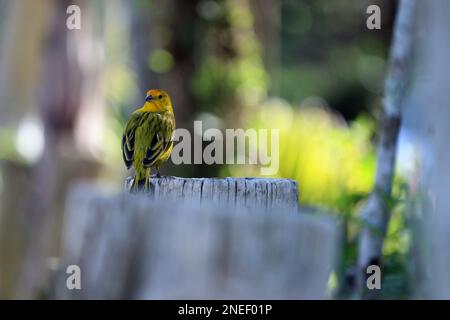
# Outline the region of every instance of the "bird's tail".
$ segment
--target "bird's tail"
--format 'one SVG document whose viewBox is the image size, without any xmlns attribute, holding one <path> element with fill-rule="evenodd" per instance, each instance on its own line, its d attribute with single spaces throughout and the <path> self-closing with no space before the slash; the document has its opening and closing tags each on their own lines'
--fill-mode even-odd
<svg viewBox="0 0 450 320">
<path fill-rule="evenodd" d="M 136 172 L 130 187 L 130 192 L 132 193 L 147 192 L 150 190 L 150 180 L 149 178 L 150 172 L 146 172 L 142 174 L 143 173 Z"/>
<path fill-rule="evenodd" d="M 135 176 L 132 183 L 130 187 L 130 192 L 133 193 L 137 193 L 143 191 L 145 188 L 146 190 L 146 184 L 147 180 L 145 178 L 143 179 L 137 179 L 137 177 Z"/>
</svg>

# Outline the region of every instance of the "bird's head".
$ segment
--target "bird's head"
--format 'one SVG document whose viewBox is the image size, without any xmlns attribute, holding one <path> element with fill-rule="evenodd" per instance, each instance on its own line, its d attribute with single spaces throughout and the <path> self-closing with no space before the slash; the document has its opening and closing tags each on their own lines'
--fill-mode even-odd
<svg viewBox="0 0 450 320">
<path fill-rule="evenodd" d="M 147 110 L 153 112 L 164 112 L 168 111 L 173 112 L 172 106 L 169 94 L 166 92 L 162 90 L 156 89 L 152 89 L 148 91 L 147 92 L 144 107 Z"/>
</svg>

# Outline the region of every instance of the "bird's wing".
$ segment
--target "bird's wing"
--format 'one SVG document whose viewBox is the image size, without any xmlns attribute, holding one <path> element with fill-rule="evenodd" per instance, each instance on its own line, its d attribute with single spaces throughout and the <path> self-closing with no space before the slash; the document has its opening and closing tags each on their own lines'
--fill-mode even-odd
<svg viewBox="0 0 450 320">
<path fill-rule="evenodd" d="M 155 114 L 152 116 L 157 117 L 154 121 L 155 123 L 155 133 L 152 138 L 151 144 L 146 153 L 143 163 L 144 167 L 150 167 L 154 166 L 156 162 L 170 147 L 173 142 L 172 140 L 172 136 L 174 128 L 174 124 L 172 118 L 163 117 L 159 114 Z"/>
<path fill-rule="evenodd" d="M 133 162 L 134 158 L 134 151 L 135 137 L 136 129 L 140 124 L 143 117 L 143 113 L 133 112 L 127 124 L 125 130 L 122 137 L 122 153 L 124 162 L 128 170 L 130 168 Z"/>
</svg>

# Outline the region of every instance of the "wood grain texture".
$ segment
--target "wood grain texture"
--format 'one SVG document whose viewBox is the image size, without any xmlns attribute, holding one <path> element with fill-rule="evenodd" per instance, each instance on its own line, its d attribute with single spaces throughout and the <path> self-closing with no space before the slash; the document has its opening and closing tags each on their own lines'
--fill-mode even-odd
<svg viewBox="0 0 450 320">
<path fill-rule="evenodd" d="M 146 194 L 150 198 L 161 201 L 183 201 L 193 205 L 197 204 L 213 202 L 215 204 L 238 208 L 245 208 L 255 210 L 269 210 L 278 209 L 293 212 L 298 212 L 298 186 L 296 181 L 288 179 L 243 178 L 184 178 L 168 176 L 159 178 L 152 178 L 151 183 L 150 192 Z M 127 179 L 126 186 L 131 185 L 132 179 Z"/>
</svg>

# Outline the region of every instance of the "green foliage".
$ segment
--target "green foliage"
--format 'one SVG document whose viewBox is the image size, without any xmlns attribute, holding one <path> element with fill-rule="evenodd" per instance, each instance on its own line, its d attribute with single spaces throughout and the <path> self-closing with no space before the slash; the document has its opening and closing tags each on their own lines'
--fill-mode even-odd
<svg viewBox="0 0 450 320">
<path fill-rule="evenodd" d="M 172 68 L 174 63 L 174 59 L 172 54 L 166 50 L 160 49 L 156 49 L 158 50 L 155 50 L 150 54 L 148 63 L 151 70 L 156 73 L 165 73 L 169 72 Z"/>
<path fill-rule="evenodd" d="M 338 209 L 340 200 L 343 196 L 348 194 L 369 192 L 373 183 L 374 165 L 374 152 L 371 141 L 374 125 L 372 120 L 366 116 L 362 116 L 348 125 L 337 115 L 322 107 L 316 107 L 302 106 L 295 110 L 288 105 L 276 100 L 272 100 L 261 106 L 259 111 L 254 118 L 249 121 L 248 127 L 259 128 L 271 128 L 280 130 L 279 146 L 280 158 L 279 177 L 288 177 L 298 180 L 300 187 L 300 200 L 303 204 Z"/>
<path fill-rule="evenodd" d="M 268 85 L 268 77 L 262 59 L 262 51 L 253 28 L 253 16 L 248 3 L 244 1 L 218 1 L 222 14 L 217 16 L 217 19 L 210 21 L 204 36 L 206 43 L 198 60 L 199 65 L 192 78 L 192 93 L 199 103 L 199 109 L 206 110 L 213 110 L 220 113 L 224 110 L 229 111 L 258 102 L 265 97 Z M 224 38 L 229 41 L 224 43 Z"/>
<path fill-rule="evenodd" d="M 385 299 L 392 299 L 407 298 L 411 296 L 412 292 L 412 262 L 410 258 L 411 242 L 411 235 L 412 231 L 410 217 L 405 213 L 411 208 L 407 204 L 406 200 L 409 194 L 407 185 L 401 176 L 396 176 L 394 182 L 392 196 L 387 200 L 391 215 L 386 234 L 384 237 L 384 244 L 382 252 L 382 289 L 380 293 L 380 298 Z M 360 209 L 369 195 L 370 194 L 350 194 L 346 195 L 339 200 L 339 211 L 344 213 L 343 216 L 344 229 L 343 248 L 341 255 L 340 264 L 338 268 L 339 287 L 337 293 L 337 298 L 349 298 L 354 294 L 353 290 L 358 248 L 358 236 L 363 225 L 359 215 Z M 381 230 L 372 230 L 382 236 Z"/>
</svg>

